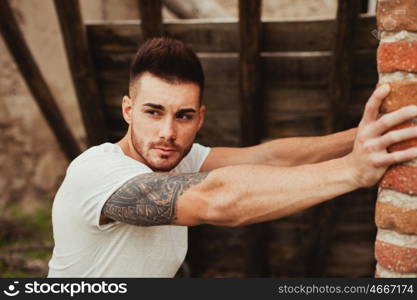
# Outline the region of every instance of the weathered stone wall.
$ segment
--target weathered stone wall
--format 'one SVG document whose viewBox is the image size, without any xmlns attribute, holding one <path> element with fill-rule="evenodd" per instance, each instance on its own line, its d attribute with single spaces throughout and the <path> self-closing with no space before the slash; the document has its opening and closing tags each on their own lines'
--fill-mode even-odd
<svg viewBox="0 0 417 300">
<path fill-rule="evenodd" d="M 375 219 L 378 229 L 375 245 L 375 255 L 377 262 L 375 277 L 417 277 L 417 159 L 411 161 L 390 167 L 380 182 L 377 202 Z M 408 105 L 417 105 L 417 0 L 399 0 L 393 1 L 379 0 L 377 10 L 377 20 L 381 41 L 378 51 L 378 69 L 380 76 L 380 83 L 389 83 L 391 87 L 391 92 L 382 105 L 380 113 L 386 113 L 394 111 Z M 397 151 L 417 146 L 417 138 L 392 145 L 388 151 Z M 414 119 L 393 128 L 393 130 L 416 126 L 416 120 Z"/>
<path fill-rule="evenodd" d="M 38 206 L 50 202 L 63 177 L 68 163 L 59 148 L 51 132 L 39 110 L 5 45 L 3 39 L 0 38 L 0 157 L 0 187 L 3 191 L 0 195 L 0 209 L 9 204 L 22 204 L 21 209 L 33 210 Z M 27 43 L 66 119 L 80 144 L 84 145 L 85 134 L 73 88 L 57 18 L 52 0 L 10 0 L 11 4 Z M 137 4 L 135 0 L 81 0 L 83 19 L 91 20 L 138 19 Z"/>
<path fill-rule="evenodd" d="M 3 39 L 0 39 L 0 71 L 1 125 L 0 145 L 1 149 L 0 178 L 0 184 L 3 188 L 0 197 L 0 207 L 10 204 L 23 204 L 22 208 L 30 210 L 35 206 L 51 199 L 45 199 L 45 194 L 55 189 L 62 178 L 66 165 L 65 158 L 59 149 L 46 123 L 18 71 L 16 66 L 5 45 Z M 64 51 L 53 7 L 52 1 L 42 1 L 42 9 L 39 9 L 39 1 L 11 1 L 14 11 L 28 44 L 63 112 L 72 129 L 80 141 L 84 135 L 83 129 L 80 123 L 80 118 L 66 63 Z"/>
</svg>

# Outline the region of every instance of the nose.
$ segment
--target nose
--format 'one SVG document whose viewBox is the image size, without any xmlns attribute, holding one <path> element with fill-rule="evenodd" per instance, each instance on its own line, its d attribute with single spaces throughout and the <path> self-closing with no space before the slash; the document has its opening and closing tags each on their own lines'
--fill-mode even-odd
<svg viewBox="0 0 417 300">
<path fill-rule="evenodd" d="M 168 141 L 175 141 L 177 137 L 176 126 L 175 121 L 172 119 L 174 118 L 167 118 L 162 122 L 161 123 L 160 134 L 160 138 L 165 140 Z"/>
</svg>

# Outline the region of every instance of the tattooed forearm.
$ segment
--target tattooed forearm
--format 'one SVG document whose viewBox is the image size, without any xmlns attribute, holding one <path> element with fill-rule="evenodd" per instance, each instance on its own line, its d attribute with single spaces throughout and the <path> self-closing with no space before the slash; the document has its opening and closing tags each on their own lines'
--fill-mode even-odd
<svg viewBox="0 0 417 300">
<path fill-rule="evenodd" d="M 135 177 L 128 181 L 121 187 L 108 199 L 103 208 L 103 214 L 108 218 L 130 224 L 144 226 L 172 224 L 176 217 L 176 202 L 179 196 L 192 186 L 197 184 L 204 180 L 207 176 L 208 172 L 202 173 L 189 173 L 185 174 L 159 173 L 142 174 Z"/>
</svg>

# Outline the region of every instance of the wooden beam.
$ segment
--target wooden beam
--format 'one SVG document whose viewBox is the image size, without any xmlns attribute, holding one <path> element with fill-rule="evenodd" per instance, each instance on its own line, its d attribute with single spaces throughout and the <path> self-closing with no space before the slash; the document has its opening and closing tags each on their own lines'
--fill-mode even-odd
<svg viewBox="0 0 417 300">
<path fill-rule="evenodd" d="M 329 72 L 331 65 L 331 55 L 327 54 L 307 56 L 302 57 L 296 53 L 284 56 L 280 56 L 273 53 L 265 53 L 261 58 L 263 82 L 262 89 L 275 89 L 285 87 L 289 87 L 302 89 L 307 88 L 326 88 L 327 97 L 329 97 Z M 124 53 L 118 53 L 103 51 L 97 51 L 94 58 L 100 85 L 104 93 L 119 97 L 121 92 L 127 92 L 126 80 L 129 80 L 129 75 L 126 71 L 129 67 L 130 61 L 134 56 L 134 52 Z M 198 54 L 200 58 L 206 78 L 206 87 L 233 88 L 237 91 L 239 84 L 237 71 L 239 63 L 237 55 L 232 53 L 228 53 L 217 55 L 211 54 Z M 353 77 L 353 84 L 354 88 L 370 87 L 375 88 L 375 83 L 378 79 L 376 68 L 375 49 L 371 52 L 361 52 L 355 53 L 355 61 L 353 65 L 355 72 L 360 72 L 360 76 Z M 117 90 L 112 89 L 116 86 Z"/>
<path fill-rule="evenodd" d="M 261 12 L 262 0 L 239 0 L 239 42 L 240 46 L 239 63 L 240 132 L 241 146 L 248 146 L 259 144 L 261 140 L 261 133 L 262 99 L 260 86 L 261 78 L 260 52 L 261 40 Z M 267 245 L 267 223 L 262 223 L 249 226 L 245 228 L 245 234 L 247 243 L 246 262 L 247 260 L 246 275 L 250 277 L 262 277 L 267 276 L 268 272 Z"/>
<path fill-rule="evenodd" d="M 163 4 L 174 14 L 179 18 L 183 19 L 212 18 L 226 18 L 231 16 L 224 7 L 215 1 L 188 0 L 187 1 L 179 0 L 163 0 Z"/>
<path fill-rule="evenodd" d="M 351 92 L 353 76 L 353 61 L 355 45 L 354 46 L 355 36 L 359 16 L 361 0 L 355 0 L 351 1 L 339 0 L 338 13 L 337 12 L 336 30 L 334 36 L 334 42 L 329 92 L 331 101 L 330 104 L 331 108 L 329 114 L 328 133 L 343 130 L 346 122 L 346 108 L 349 104 L 351 96 Z"/>
<path fill-rule="evenodd" d="M 331 70 L 329 94 L 330 94 L 330 107 L 326 129 L 327 133 L 344 130 L 348 122 L 349 115 L 346 112 L 351 100 L 351 93 L 353 73 L 353 63 L 354 37 L 361 6 L 361 0 L 339 0 L 337 13 L 336 28 L 334 36 L 334 46 Z M 308 265 L 306 277 L 320 277 L 325 276 L 326 260 L 328 250 L 335 218 L 335 212 L 337 200 L 333 199 L 332 201 L 322 204 L 315 208 L 315 224 L 313 224 L 315 240 L 310 250 L 308 257 Z"/>
<path fill-rule="evenodd" d="M 335 19 L 319 19 L 315 20 L 300 20 L 262 21 L 262 35 L 261 52 L 308 52 L 329 51 L 333 49 L 333 39 L 335 24 Z M 238 52 L 239 44 L 238 24 L 236 19 L 223 20 L 215 19 L 206 20 L 195 19 L 191 20 L 167 20 L 164 24 L 164 34 L 178 39 L 186 43 L 191 44 L 196 52 L 215 53 Z M 91 51 L 93 48 L 100 51 L 123 52 L 136 52 L 138 42 L 143 40 L 140 23 L 138 20 L 127 20 L 113 21 L 106 20 L 102 21 L 89 21 L 85 23 Z M 356 50 L 372 49 L 374 54 L 379 42 L 371 33 L 375 28 L 375 16 L 366 16 L 362 15 L 355 36 L 355 42 Z"/>
<path fill-rule="evenodd" d="M 240 44 L 239 67 L 239 78 L 241 114 L 241 136 L 242 146 L 251 146 L 259 143 L 261 139 L 260 125 L 259 123 L 261 114 L 260 105 L 262 101 L 260 95 L 261 70 L 260 59 L 261 31 L 261 0 L 239 0 L 239 28 Z"/>
<path fill-rule="evenodd" d="M 369 4 L 370 4 L 369 2 L 371 1 L 367 0 L 360 0 L 360 4 L 359 13 L 368 13 L 369 9 Z"/>
<path fill-rule="evenodd" d="M 47 122 L 59 144 L 60 147 L 70 161 L 80 154 L 81 150 L 62 114 L 58 106 L 27 45 L 15 18 L 12 10 L 7 0 L 2 0 L 0 3 L 0 30 L 6 45 L 14 59 L 27 85 Z"/>
<path fill-rule="evenodd" d="M 161 0 L 139 0 L 138 2 L 141 21 L 141 26 L 143 35 L 145 39 L 153 37 L 160 36 L 163 34 L 162 13 L 162 4 Z"/>
<path fill-rule="evenodd" d="M 84 125 L 86 130 L 88 143 L 89 146 L 96 145 L 107 141 L 106 130 L 104 118 L 102 98 L 96 83 L 92 65 L 90 59 L 84 27 L 80 11 L 79 0 L 68 0 L 64 1 L 56 0 L 54 2 L 58 17 L 65 46 L 72 78 Z"/>
</svg>

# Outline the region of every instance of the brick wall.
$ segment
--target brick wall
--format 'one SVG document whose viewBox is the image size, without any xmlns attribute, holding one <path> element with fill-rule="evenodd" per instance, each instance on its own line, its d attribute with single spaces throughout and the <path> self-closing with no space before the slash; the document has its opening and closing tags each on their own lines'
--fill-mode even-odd
<svg viewBox="0 0 417 300">
<path fill-rule="evenodd" d="M 375 220 L 378 230 L 375 245 L 375 257 L 377 261 L 375 277 L 417 277 L 417 159 L 408 162 L 390 167 L 380 182 L 378 192 Z M 381 113 L 387 113 L 411 104 L 417 105 L 417 0 L 379 0 L 377 8 L 377 21 L 381 39 L 377 57 L 379 77 L 379 83 L 389 83 L 391 87 L 391 93 L 385 100 L 381 108 Z M 417 146 L 417 138 L 395 144 L 389 147 L 388 151 L 396 151 Z M 412 120 L 391 129 L 394 130 L 417 125 L 417 120 Z"/>
</svg>

